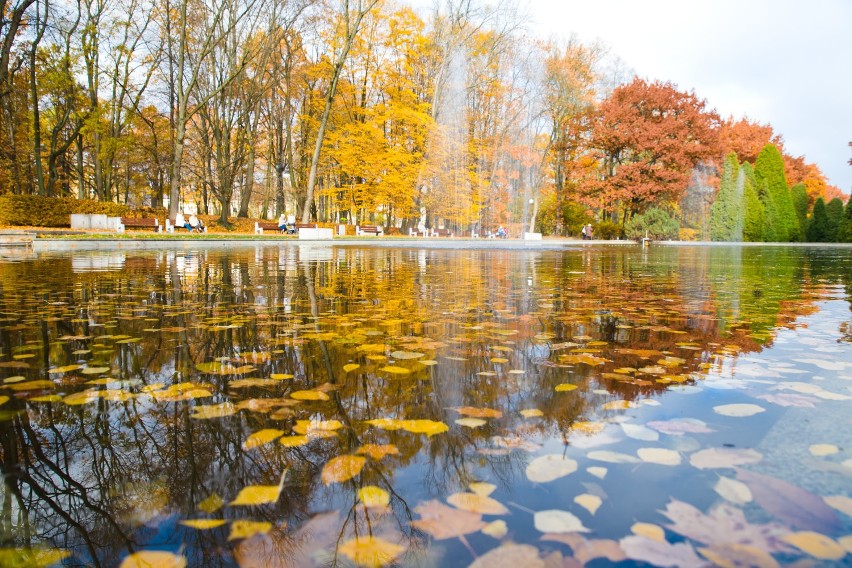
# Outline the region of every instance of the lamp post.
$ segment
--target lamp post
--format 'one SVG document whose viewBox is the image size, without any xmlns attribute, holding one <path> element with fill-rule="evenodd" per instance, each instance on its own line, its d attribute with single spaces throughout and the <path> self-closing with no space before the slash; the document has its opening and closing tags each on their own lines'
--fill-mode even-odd
<svg viewBox="0 0 852 568">
<path fill-rule="evenodd" d="M 534 198 L 529 198 L 530 217 L 529 228 L 528 233 L 534 233 L 534 226 L 535 216 L 534 205 L 535 201 Z"/>
</svg>

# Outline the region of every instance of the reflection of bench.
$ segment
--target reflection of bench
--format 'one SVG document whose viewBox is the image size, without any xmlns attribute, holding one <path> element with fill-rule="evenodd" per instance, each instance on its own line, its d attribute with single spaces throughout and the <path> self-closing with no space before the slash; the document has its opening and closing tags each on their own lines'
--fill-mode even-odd
<svg viewBox="0 0 852 568">
<path fill-rule="evenodd" d="M 121 217 L 121 223 L 118 227 L 118 231 L 122 232 L 126 229 L 153 229 L 157 232 L 161 232 L 161 226 L 160 226 L 157 218 L 133 218 Z"/>
<path fill-rule="evenodd" d="M 383 235 L 383 230 L 381 227 L 373 225 L 364 225 L 362 226 L 356 227 L 356 236 L 366 236 L 368 235 L 375 236 Z"/>
<path fill-rule="evenodd" d="M 435 237 L 453 237 L 453 233 L 450 230 L 441 228 L 439 229 L 433 229 L 431 234 Z"/>
<path fill-rule="evenodd" d="M 285 232 L 279 228 L 277 221 L 255 221 L 254 234 L 263 234 L 264 231 L 278 231 Z"/>
</svg>

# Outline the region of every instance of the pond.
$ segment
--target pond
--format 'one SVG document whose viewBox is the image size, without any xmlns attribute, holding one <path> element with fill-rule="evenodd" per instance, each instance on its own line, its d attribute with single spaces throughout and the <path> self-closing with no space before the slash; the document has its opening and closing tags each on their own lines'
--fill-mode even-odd
<svg viewBox="0 0 852 568">
<path fill-rule="evenodd" d="M 560 566 L 843 565 L 852 559 L 852 248 L 598 246 L 563 250 L 455 250 L 283 245 L 225 249 L 45 253 L 0 262 L 0 451 L 3 476 L 0 566 L 23 566 Z"/>
</svg>

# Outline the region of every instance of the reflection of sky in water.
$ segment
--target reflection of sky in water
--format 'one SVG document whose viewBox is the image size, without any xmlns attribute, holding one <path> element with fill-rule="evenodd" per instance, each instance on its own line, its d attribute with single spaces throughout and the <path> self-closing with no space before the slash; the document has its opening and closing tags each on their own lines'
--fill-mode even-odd
<svg viewBox="0 0 852 568">
<path fill-rule="evenodd" d="M 784 534 L 813 529 L 840 545 L 852 529 L 848 507 L 852 470 L 849 407 L 852 390 L 848 249 L 625 248 L 556 252 L 395 250 L 289 247 L 136 253 L 55 255 L 0 265 L 2 312 L 0 371 L 6 397 L 0 429 L 7 508 L 2 534 L 9 546 L 22 546 L 25 532 L 11 520 L 21 513 L 36 544 L 71 549 L 70 563 L 114 565 L 131 550 L 149 547 L 183 553 L 196 566 L 270 563 L 276 546 L 288 552 L 290 565 L 323 564 L 342 543 L 370 533 L 407 548 L 400 562 L 464 566 L 509 541 L 534 546 L 538 553 L 583 557 L 580 548 L 613 546 L 637 561 L 664 558 L 685 536 L 692 555 L 709 546 L 731 553 L 734 536 L 717 529 L 719 541 L 703 542 L 661 511 L 681 501 L 708 515 L 731 496 L 729 487 L 751 487 L 752 497 L 733 504 L 751 524 L 777 522 Z M 476 529 L 460 539 L 433 540 L 418 522 L 427 503 L 467 491 L 476 482 L 493 483 L 492 498 L 510 510 L 507 516 L 484 515 L 483 523 L 504 519 L 506 535 L 487 536 Z M 367 461 L 359 474 L 340 482 L 322 483 L 322 471 L 336 456 L 353 455 L 366 444 L 392 444 L 398 453 Z M 542 539 L 533 514 L 553 509 L 570 513 L 591 532 Z M 275 485 L 285 468 L 289 475 L 275 504 L 248 506 L 226 505 L 247 485 Z M 267 428 L 291 436 L 312 419 L 307 445 L 242 447 L 249 435 Z M 432 436 L 364 423 L 376 419 L 443 421 L 449 430 Z M 533 481 L 546 454 L 576 461 L 576 471 L 550 481 Z M 389 510 L 364 509 L 356 492 L 369 484 L 389 492 Z M 662 548 L 630 535 L 635 522 L 677 527 L 666 531 Z M 237 520 L 272 523 L 268 534 L 228 540 Z M 784 563 L 811 557 L 808 551 L 788 546 L 768 552 Z M 202 531 L 176 523 L 196 518 L 227 520 L 224 526 Z M 194 419 L 199 408 L 235 404 L 228 416 Z M 329 400 L 295 402 L 289 395 L 297 391 L 325 394 Z M 316 424 L 338 419 L 343 427 L 322 436 Z M 204 513 L 210 495 L 220 496 L 225 506 Z M 751 474 L 760 474 L 771 491 L 760 493 Z M 461 421 L 488 412 L 482 423 Z"/>
</svg>

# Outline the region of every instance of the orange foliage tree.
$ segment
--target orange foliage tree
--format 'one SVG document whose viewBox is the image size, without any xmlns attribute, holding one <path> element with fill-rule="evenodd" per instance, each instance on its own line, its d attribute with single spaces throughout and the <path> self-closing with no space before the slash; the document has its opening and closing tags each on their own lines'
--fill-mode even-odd
<svg viewBox="0 0 852 568">
<path fill-rule="evenodd" d="M 650 82 L 636 78 L 631 83 L 618 87 L 600 106 L 593 120 L 590 146 L 598 162 L 599 177 L 584 180 L 580 186 L 580 195 L 590 205 L 614 214 L 623 212 L 622 222 L 650 205 L 679 200 L 688 184 L 693 166 L 718 154 L 717 128 L 719 119 L 715 111 L 705 111 L 705 102 L 692 93 L 680 92 L 672 83 Z"/>
</svg>

